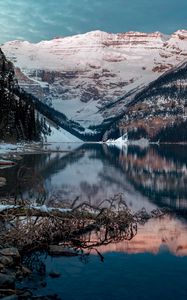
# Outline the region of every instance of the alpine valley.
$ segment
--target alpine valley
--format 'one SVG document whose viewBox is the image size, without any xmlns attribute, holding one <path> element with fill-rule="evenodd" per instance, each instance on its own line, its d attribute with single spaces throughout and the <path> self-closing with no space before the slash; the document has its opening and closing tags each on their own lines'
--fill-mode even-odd
<svg viewBox="0 0 187 300">
<path fill-rule="evenodd" d="M 170 35 L 164 35 L 159 32 L 149 33 L 132 32 L 113 34 L 100 31 L 95 31 L 70 37 L 58 37 L 50 41 L 43 41 L 36 44 L 18 40 L 5 43 L 2 49 L 8 60 L 13 63 L 15 75 L 24 95 L 37 110 L 49 120 L 78 138 L 85 141 L 97 141 L 120 137 L 122 133 L 127 132 L 129 139 L 137 140 L 144 137 L 151 141 L 172 142 L 187 142 L 187 30 L 180 30 Z"/>
</svg>

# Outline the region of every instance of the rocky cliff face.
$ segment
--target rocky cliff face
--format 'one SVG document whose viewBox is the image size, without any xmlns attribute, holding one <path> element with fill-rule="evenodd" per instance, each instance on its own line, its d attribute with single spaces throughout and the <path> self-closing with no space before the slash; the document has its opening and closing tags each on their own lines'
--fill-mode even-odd
<svg viewBox="0 0 187 300">
<path fill-rule="evenodd" d="M 34 139 L 38 138 L 39 134 L 38 130 L 36 128 L 36 123 L 35 116 L 34 107 L 31 103 L 27 103 L 21 95 L 17 81 L 15 77 L 13 65 L 8 61 L 6 59 L 2 51 L 0 49 L 0 140 L 8 141 L 23 140 L 27 140 Z"/>
<path fill-rule="evenodd" d="M 185 121 L 186 111 L 185 95 L 186 76 L 173 74 L 177 65 L 181 65 L 183 61 L 187 60 L 187 31 L 181 29 L 170 36 L 164 35 L 158 32 L 149 34 L 137 32 L 132 32 L 117 34 L 113 34 L 97 31 L 71 37 L 57 38 L 51 41 L 44 41 L 37 44 L 32 44 L 28 42 L 16 41 L 7 43 L 2 47 L 8 58 L 14 63 L 16 75 L 21 86 L 27 91 L 39 99 L 50 108 L 54 108 L 48 114 L 58 119 L 58 125 L 62 122 L 65 129 L 70 128 L 80 133 L 79 137 L 90 134 L 94 135 L 100 132 L 96 139 L 100 139 L 104 132 L 114 124 L 122 130 L 130 133 L 131 138 L 137 138 L 145 136 L 152 140 L 159 139 L 163 129 L 176 122 Z M 161 79 L 171 71 L 167 84 Z"/>
<path fill-rule="evenodd" d="M 123 96 L 128 100 L 129 93 L 133 94 L 138 91 L 161 75 L 187 58 L 187 31 L 181 30 L 168 37 L 158 32 L 149 34 L 137 32 L 132 32 L 117 34 L 113 34 L 97 31 L 71 37 L 59 38 L 49 41 L 43 41 L 37 44 L 32 44 L 25 41 L 15 41 L 7 43 L 3 46 L 3 49 L 9 59 L 14 63 L 19 84 L 26 90 L 37 96 L 43 101 L 57 110 L 64 113 L 68 118 L 77 122 L 87 129 L 91 126 L 101 124 L 108 116 L 107 112 L 108 106 L 115 102 Z M 109 116 L 116 114 L 116 110 L 113 109 Z"/>
</svg>

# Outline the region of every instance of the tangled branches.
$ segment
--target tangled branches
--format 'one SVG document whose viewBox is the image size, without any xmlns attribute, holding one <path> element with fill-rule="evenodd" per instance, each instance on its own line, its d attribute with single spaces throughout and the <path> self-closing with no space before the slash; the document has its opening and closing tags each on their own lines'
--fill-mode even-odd
<svg viewBox="0 0 187 300">
<path fill-rule="evenodd" d="M 96 207 L 87 203 L 77 204 L 78 197 L 68 209 L 59 209 L 55 208 L 24 206 L 10 207 L 0 212 L 0 221 L 3 227 L 0 234 L 0 246 L 14 246 L 18 247 L 20 251 L 25 251 L 44 248 L 47 249 L 49 245 L 59 243 L 81 249 L 87 249 L 111 243 L 115 243 L 124 240 L 131 240 L 137 233 L 138 224 L 146 223 L 150 218 L 160 216 L 164 213 L 159 210 L 157 210 L 149 214 L 144 209 L 134 214 L 127 206 L 121 195 L 117 195 L 112 198 L 104 200 Z"/>
</svg>

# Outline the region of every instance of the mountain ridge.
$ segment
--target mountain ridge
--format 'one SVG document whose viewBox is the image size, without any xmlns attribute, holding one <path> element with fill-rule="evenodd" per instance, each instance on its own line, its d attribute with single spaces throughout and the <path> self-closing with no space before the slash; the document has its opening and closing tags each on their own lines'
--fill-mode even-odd
<svg viewBox="0 0 187 300">
<path fill-rule="evenodd" d="M 15 42 L 22 43 L 22 42 L 29 43 L 35 45 L 41 44 L 41 43 L 45 42 L 49 42 L 54 40 L 65 39 L 69 39 L 75 37 L 88 36 L 92 35 L 95 36 L 104 35 L 123 36 L 134 36 L 138 35 L 143 36 L 147 36 L 158 37 L 158 36 L 162 37 L 164 41 L 166 41 L 173 37 L 177 35 L 180 36 L 186 35 L 187 31 L 186 29 L 179 29 L 175 31 L 170 34 L 167 34 L 163 32 L 159 31 L 152 31 L 148 32 L 142 31 L 133 31 L 133 30 L 121 32 L 111 32 L 97 29 L 86 32 L 77 34 L 68 35 L 64 36 L 54 36 L 53 38 L 49 39 L 41 40 L 37 42 L 32 42 L 28 40 L 20 39 L 11 40 L 3 43 L 0 45 L 1 47 L 6 44 L 9 43 Z"/>
<path fill-rule="evenodd" d="M 81 133 L 83 130 L 85 135 L 90 134 L 94 135 L 99 129 L 106 127 L 112 122 L 120 118 L 126 110 L 126 106 L 140 93 L 150 87 L 149 85 L 156 80 L 182 64 L 187 58 L 187 30 L 179 30 L 169 36 L 159 32 L 151 33 L 132 32 L 116 34 L 107 33 L 100 31 L 95 31 L 71 37 L 58 38 L 51 41 L 43 41 L 36 44 L 32 44 L 28 42 L 14 41 L 4 44 L 3 49 L 7 56 L 15 64 L 15 70 L 20 86 L 28 92 L 56 111 L 63 114 L 70 124 L 76 123 L 76 131 L 80 125 Z"/>
</svg>

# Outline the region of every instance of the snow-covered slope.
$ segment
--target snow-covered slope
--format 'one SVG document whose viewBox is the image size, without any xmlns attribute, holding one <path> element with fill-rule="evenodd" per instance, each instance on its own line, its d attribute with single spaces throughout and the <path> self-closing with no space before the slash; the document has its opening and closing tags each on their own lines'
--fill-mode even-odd
<svg viewBox="0 0 187 300">
<path fill-rule="evenodd" d="M 164 35 L 158 32 L 148 34 L 137 32 L 131 32 L 116 34 L 112 34 L 99 31 L 95 31 L 75 36 L 62 38 L 56 38 L 50 41 L 45 41 L 35 44 L 30 43 L 26 41 L 14 41 L 4 44 L 2 48 L 6 55 L 14 64 L 16 68 L 16 72 L 20 85 L 59 111 L 64 113 L 68 118 L 76 121 L 86 128 L 92 125 L 97 125 L 101 123 L 105 117 L 109 117 L 106 110 L 100 110 L 100 108 L 107 108 L 108 104 L 112 103 L 130 91 L 135 91 L 139 89 L 157 78 L 166 71 L 175 66 L 187 58 L 187 30 L 180 30 L 169 36 Z M 115 114 L 115 109 L 111 112 Z"/>
<path fill-rule="evenodd" d="M 45 136 L 46 142 L 53 143 L 62 143 L 60 142 L 67 143 L 81 143 L 82 141 L 70 133 L 65 130 L 61 128 L 58 128 L 52 125 L 51 127 L 50 125 L 51 132 L 50 134 Z"/>
</svg>

